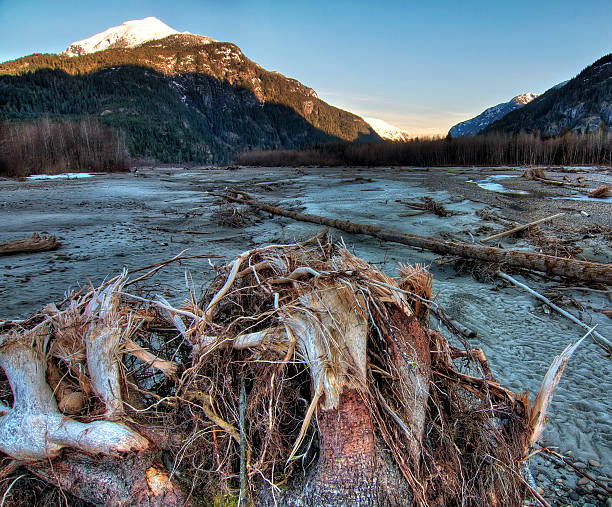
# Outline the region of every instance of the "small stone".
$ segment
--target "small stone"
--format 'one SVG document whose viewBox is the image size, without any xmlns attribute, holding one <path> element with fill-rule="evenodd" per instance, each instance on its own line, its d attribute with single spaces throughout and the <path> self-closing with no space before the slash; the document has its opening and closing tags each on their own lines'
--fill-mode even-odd
<svg viewBox="0 0 612 507">
<path fill-rule="evenodd" d="M 585 463 L 581 462 L 574 462 L 573 465 L 578 468 L 585 468 L 588 466 Z"/>
<path fill-rule="evenodd" d="M 592 484 L 587 484 L 586 486 L 585 484 L 585 489 L 588 493 L 592 493 L 594 488 Z"/>
<path fill-rule="evenodd" d="M 570 450 L 565 453 L 566 458 L 567 457 L 572 458 L 574 455 L 574 453 Z"/>
<path fill-rule="evenodd" d="M 569 494 L 570 499 L 574 501 L 578 501 L 580 497 L 578 493 L 574 491 L 570 491 Z"/>
<path fill-rule="evenodd" d="M 608 497 L 606 501 L 606 507 L 612 507 L 612 497 Z"/>
<path fill-rule="evenodd" d="M 582 486 L 587 484 L 590 482 L 588 478 L 584 477 L 582 477 L 577 481 L 577 485 L 579 486 Z"/>
<path fill-rule="evenodd" d="M 590 461 L 589 459 L 589 465 L 592 467 L 600 467 L 601 465 L 599 461 L 591 459 Z"/>
<path fill-rule="evenodd" d="M 556 480 L 555 478 L 555 483 L 559 484 L 563 484 L 564 481 L 562 480 L 564 479 L 558 478 Z"/>
</svg>

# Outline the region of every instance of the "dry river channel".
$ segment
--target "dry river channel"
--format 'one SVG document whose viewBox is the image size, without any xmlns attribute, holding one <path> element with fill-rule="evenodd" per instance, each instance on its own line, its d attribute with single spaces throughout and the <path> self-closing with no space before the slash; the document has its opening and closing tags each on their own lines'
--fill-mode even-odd
<svg viewBox="0 0 612 507">
<path fill-rule="evenodd" d="M 214 267 L 257 245 L 291 242 L 316 234 L 320 227 L 262 213 L 247 214 L 245 223 L 236 229 L 219 223 L 217 198 L 206 194 L 234 187 L 247 191 L 266 202 L 305 212 L 380 226 L 408 233 L 473 242 L 512 226 L 562 212 L 564 216 L 538 226 L 535 236 L 502 238 L 497 242 L 505 248 L 570 251 L 578 258 L 607 263 L 612 260 L 612 199 L 586 199 L 583 190 L 612 182 L 612 171 L 604 168 L 568 168 L 546 169 L 549 178 L 570 183 L 559 187 L 523 178 L 524 168 L 243 168 L 141 168 L 125 174 L 99 174 L 88 178 L 20 181 L 0 180 L 0 243 L 30 236 L 33 232 L 56 235 L 63 245 L 56 251 L 0 257 L 0 320 L 23 318 L 85 284 L 99 285 L 125 268 L 132 269 L 168 259 L 187 248 L 190 255 L 215 254 L 223 258 L 193 260 L 171 265 L 146 281 L 149 289 L 176 303 L 187 295 L 186 282 L 201 294 L 216 272 Z M 552 358 L 583 335 L 583 330 L 520 289 L 493 277 L 474 278 L 477 265 L 453 262 L 426 251 L 333 230 L 333 238 L 344 241 L 353 252 L 391 274 L 399 262 L 427 264 L 434 275 L 434 292 L 449 316 L 478 333 L 469 345 L 483 348 L 499 381 L 514 390 L 536 392 Z M 580 347 L 566 369 L 551 408 L 549 424 L 543 439 L 592 475 L 612 488 L 612 359 L 588 338 Z M 579 283 L 533 275 L 513 274 L 539 292 L 553 288 L 567 308 L 612 341 L 612 320 L 601 311 L 612 307 L 611 295 L 606 287 L 578 287 Z M 531 471 L 545 498 L 553 505 L 612 505 L 605 491 L 567 468 L 554 466 L 538 456 L 531 460 Z M 396 200 L 418 202 L 428 196 L 457 214 L 443 218 L 432 213 L 419 214 Z M 430 324 L 448 335 L 436 320 Z"/>
</svg>

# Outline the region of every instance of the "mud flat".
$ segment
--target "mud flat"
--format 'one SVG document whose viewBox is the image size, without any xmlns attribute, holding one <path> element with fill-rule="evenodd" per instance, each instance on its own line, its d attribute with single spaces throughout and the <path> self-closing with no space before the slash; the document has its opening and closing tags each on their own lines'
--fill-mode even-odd
<svg viewBox="0 0 612 507">
<path fill-rule="evenodd" d="M 0 180 L 0 243 L 30 236 L 35 232 L 56 235 L 63 245 L 57 251 L 0 257 L 0 320 L 23 317 L 90 281 L 96 285 L 125 267 L 132 269 L 167 259 L 188 248 L 189 255 L 212 254 L 224 257 L 210 262 L 218 265 L 257 244 L 290 242 L 316 232 L 319 227 L 263 214 L 252 215 L 240 229 L 218 225 L 216 199 L 205 192 L 220 192 L 229 187 L 240 187 L 267 202 L 309 213 L 351 220 L 416 234 L 472 242 L 508 228 L 513 224 L 525 223 L 563 211 L 564 216 L 542 224 L 529 236 L 501 238 L 498 243 L 509 248 L 573 252 L 576 257 L 608 264 L 612 258 L 612 201 L 580 200 L 584 189 L 612 183 L 612 173 L 604 169 L 547 169 L 548 177 L 586 186 L 553 186 L 521 177 L 524 168 L 404 168 L 400 169 L 284 168 L 226 170 L 167 168 L 117 175 L 95 175 L 89 178 L 21 181 Z M 429 264 L 435 277 L 434 288 L 447 314 L 478 333 L 470 344 L 483 348 L 498 379 L 514 390 L 536 391 L 549 363 L 567 344 L 582 336 L 582 329 L 539 304 L 533 297 L 492 277 L 478 282 L 471 273 L 479 267 L 465 262 L 460 273 L 454 261 L 439 263 L 436 254 L 362 236 L 331 231 L 360 256 L 392 273 L 398 262 Z M 544 436 L 546 442 L 572 454 L 595 476 L 611 477 L 612 470 L 612 361 L 599 346 L 590 341 L 583 343 L 567 367 L 551 409 L 551 421 Z M 570 311 L 596 327 L 601 334 L 612 340 L 612 320 L 600 311 L 612 306 L 606 287 L 576 288 L 576 283 L 542 277 L 517 277 L 541 293 L 553 287 Z M 147 282 L 152 292 L 165 287 L 164 297 L 179 302 L 186 295 L 186 269 L 190 274 L 187 281 L 199 293 L 216 272 L 206 258 L 168 266 Z M 596 493 L 576 484 L 579 477 L 564 469 L 556 470 L 537 458 L 532 466 L 536 480 L 553 504 L 580 504 L 580 500 L 606 503 Z M 428 196 L 457 214 L 443 218 L 431 213 L 418 214 L 396 200 L 417 201 Z M 499 183 L 502 189 L 482 183 Z"/>
</svg>

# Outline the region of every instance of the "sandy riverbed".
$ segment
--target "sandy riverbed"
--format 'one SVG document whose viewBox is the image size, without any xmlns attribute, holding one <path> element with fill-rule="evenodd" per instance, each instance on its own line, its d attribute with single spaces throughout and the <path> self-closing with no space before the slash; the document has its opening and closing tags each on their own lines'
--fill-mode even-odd
<svg viewBox="0 0 612 507">
<path fill-rule="evenodd" d="M 287 207 L 301 207 L 307 212 L 372 224 L 416 234 L 472 241 L 505 228 L 504 224 L 480 218 L 493 214 L 522 224 L 563 210 L 564 216 L 539 228 L 547 236 L 573 239 L 568 248 L 582 247 L 583 258 L 608 263 L 612 258 L 612 202 L 575 200 L 581 193 L 574 188 L 554 187 L 521 178 L 522 169 L 459 168 L 429 169 L 292 169 L 284 168 L 227 170 L 215 169 L 189 170 L 167 168 L 70 180 L 0 181 L 0 242 L 28 236 L 35 232 L 57 235 L 63 246 L 55 252 L 0 257 L 0 320 L 24 317 L 52 301 L 62 300 L 67 290 L 91 281 L 95 286 L 125 267 L 134 268 L 169 258 L 188 247 L 191 254 L 217 254 L 225 258 L 211 261 L 220 264 L 254 245 L 293 241 L 317 232 L 317 226 L 264 215 L 239 230 L 220 226 L 212 218 L 215 198 L 204 193 L 238 185 L 267 201 Z M 450 316 L 479 333 L 470 343 L 483 348 L 498 379 L 513 389 L 536 391 L 550 361 L 569 343 L 582 336 L 582 330 L 559 315 L 547 314 L 532 296 L 496 281 L 478 282 L 470 274 L 458 274 L 452 262 L 438 265 L 436 255 L 400 245 L 334 231 L 358 255 L 392 273 L 397 262 L 430 264 L 438 297 Z M 592 341 L 583 344 L 567 368 L 552 407 L 551 416 L 545 439 L 586 463 L 589 459 L 601 462 L 594 475 L 612 475 L 612 360 Z M 186 293 L 184 271 L 188 268 L 197 290 L 204 288 L 215 272 L 207 260 L 193 260 L 181 266 L 172 265 L 147 282 L 170 299 L 181 300 Z M 582 290 L 566 290 L 581 306 L 582 319 L 597 326 L 601 334 L 612 340 L 612 320 L 593 310 L 612 307 L 608 293 Z M 444 218 L 431 214 L 403 216 L 413 211 L 394 200 L 416 201 L 425 195 L 462 214 Z M 574 181 L 582 175 L 588 188 L 612 181 L 610 171 L 549 172 L 549 177 Z M 528 280 L 518 277 L 539 291 L 564 282 L 536 277 Z M 511 178 L 488 180 L 503 184 L 504 194 L 475 184 L 502 173 Z M 536 248 L 523 239 L 503 239 L 502 245 L 515 248 Z M 542 467 L 542 480 L 550 480 L 548 468 Z M 576 478 L 568 477 L 571 488 Z"/>
</svg>

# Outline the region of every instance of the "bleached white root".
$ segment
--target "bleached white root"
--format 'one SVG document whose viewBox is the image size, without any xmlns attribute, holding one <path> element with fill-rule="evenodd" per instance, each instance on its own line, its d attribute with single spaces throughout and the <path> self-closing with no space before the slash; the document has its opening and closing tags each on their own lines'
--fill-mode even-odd
<svg viewBox="0 0 612 507">
<path fill-rule="evenodd" d="M 85 338 L 87 365 L 93 390 L 104 402 L 106 406 L 106 419 L 117 419 L 123 414 L 123 403 L 121 397 L 121 389 L 119 365 L 120 353 L 120 344 L 123 334 L 129 332 L 124 329 L 124 320 L 118 312 L 119 294 L 126 280 L 127 270 L 111 285 L 98 294 L 94 295 L 86 310 L 91 322 Z"/>
<path fill-rule="evenodd" d="M 345 386 L 355 389 L 362 389 L 366 384 L 366 361 L 368 325 L 367 317 L 357 303 L 351 290 L 343 285 L 335 285 L 306 294 L 300 298 L 301 305 L 293 311 L 289 309 L 283 321 L 297 339 L 296 349 L 309 368 L 314 386 L 321 386 L 325 397 L 322 404 L 323 409 L 337 408 L 340 396 Z"/>
<path fill-rule="evenodd" d="M 233 339 L 231 346 L 240 350 L 268 344 L 290 343 L 289 333 L 296 338 L 296 350 L 310 370 L 313 385 L 320 386 L 321 391 L 318 396 L 325 394 L 323 409 L 337 408 L 340 396 L 345 385 L 358 390 L 366 385 L 366 352 L 368 325 L 367 317 L 355 299 L 351 289 L 342 284 L 327 287 L 308 293 L 300 297 L 300 306 L 284 307 L 278 318 L 283 325 L 251 333 L 240 334 Z M 214 336 L 200 336 L 198 352 L 219 343 L 219 338 Z"/>
<path fill-rule="evenodd" d="M 16 459 L 23 460 L 37 460 L 55 456 L 64 447 L 70 447 L 86 453 L 107 455 L 147 449 L 149 445 L 146 439 L 123 424 L 107 421 L 98 421 L 90 423 L 81 423 L 68 418 L 60 412 L 53 394 L 46 381 L 43 363 L 36 349 L 36 337 L 29 334 L 22 337 L 6 335 L 0 336 L 0 367 L 4 370 L 13 391 L 14 402 L 12 407 L 4 406 L 0 407 L 0 413 L 5 413 L 0 419 L 0 450 Z"/>
<path fill-rule="evenodd" d="M 161 359 L 139 345 L 130 339 L 126 339 L 124 343 L 124 351 L 146 363 L 150 366 L 162 372 L 169 377 L 175 377 L 178 369 L 178 364 L 171 361 Z"/>
</svg>

